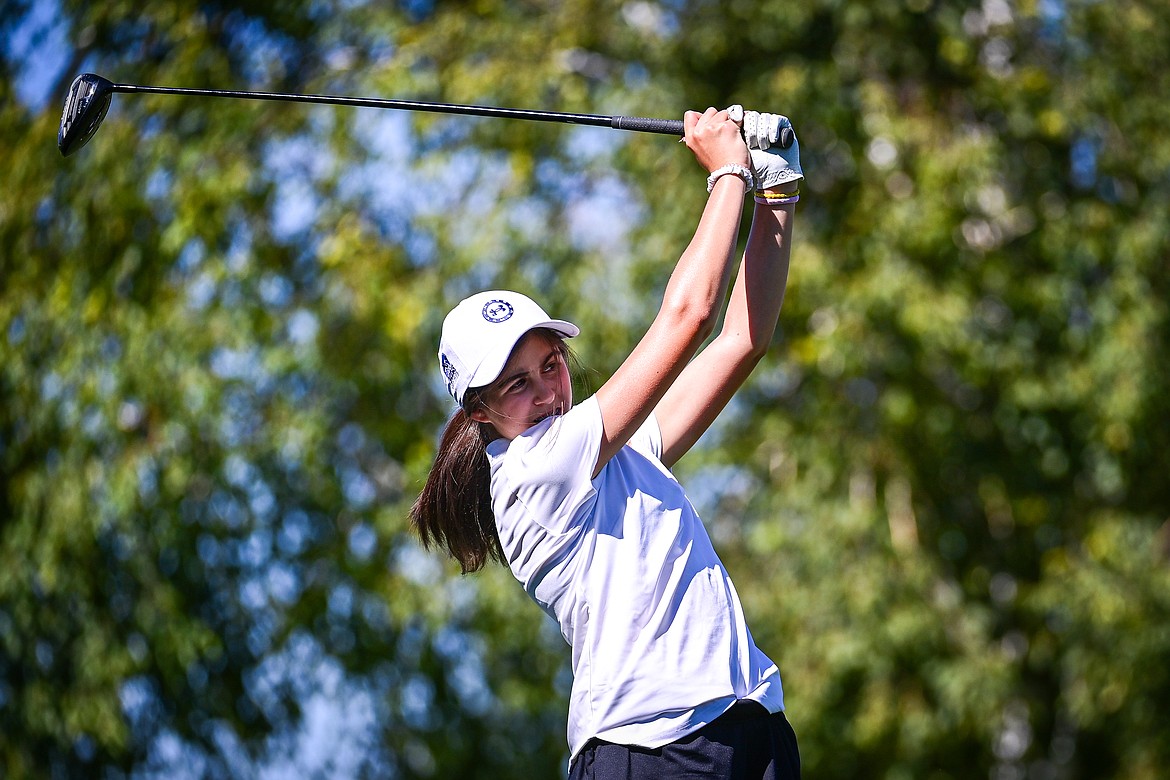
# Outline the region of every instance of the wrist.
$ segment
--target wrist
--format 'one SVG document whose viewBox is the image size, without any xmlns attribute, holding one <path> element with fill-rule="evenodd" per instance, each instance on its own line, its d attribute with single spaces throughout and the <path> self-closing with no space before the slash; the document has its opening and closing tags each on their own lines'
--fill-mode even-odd
<svg viewBox="0 0 1170 780">
<path fill-rule="evenodd" d="M 732 175 L 736 176 L 742 180 L 745 186 L 745 192 L 756 188 L 757 182 L 754 173 L 745 165 L 738 163 L 729 163 L 713 170 L 707 178 L 707 188 L 708 192 L 712 191 L 717 180 L 728 175 Z"/>
<path fill-rule="evenodd" d="M 799 182 L 792 182 L 775 189 L 756 189 L 754 201 L 759 204 L 773 207 L 797 203 L 800 198 Z"/>
</svg>

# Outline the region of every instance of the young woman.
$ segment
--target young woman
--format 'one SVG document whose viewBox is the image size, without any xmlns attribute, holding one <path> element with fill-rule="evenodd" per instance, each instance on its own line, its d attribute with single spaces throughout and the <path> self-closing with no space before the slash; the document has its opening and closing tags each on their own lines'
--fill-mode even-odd
<svg viewBox="0 0 1170 780">
<path fill-rule="evenodd" d="M 710 195 L 693 238 L 674 269 L 655 320 L 627 359 L 593 396 L 574 406 L 563 340 L 579 335 L 576 325 L 550 317 L 531 299 L 511 291 L 488 291 L 463 300 L 445 319 L 439 352 L 440 367 L 459 408 L 445 430 L 434 466 L 411 515 L 423 544 L 443 546 L 469 572 L 482 567 L 489 557 L 506 563 L 534 601 L 556 620 L 572 649 L 573 686 L 570 701 L 568 732 L 572 778 L 682 777 L 791 778 L 800 775 L 795 737 L 784 716 L 779 669 L 753 642 L 736 592 L 695 511 L 669 469 L 707 429 L 764 354 L 774 332 L 787 280 L 792 219 L 801 173 L 796 142 L 784 150 L 771 145 L 790 124 L 785 117 L 733 109 L 685 114 L 685 141 L 708 176 Z M 754 188 L 756 204 L 745 253 L 718 337 L 696 355 L 714 328 L 730 280 L 745 195 Z"/>
</svg>

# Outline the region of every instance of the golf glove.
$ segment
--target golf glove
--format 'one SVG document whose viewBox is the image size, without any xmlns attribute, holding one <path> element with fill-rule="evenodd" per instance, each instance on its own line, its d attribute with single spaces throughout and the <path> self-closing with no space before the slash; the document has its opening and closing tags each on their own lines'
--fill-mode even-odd
<svg viewBox="0 0 1170 780">
<path fill-rule="evenodd" d="M 744 110 L 736 104 L 728 109 L 730 118 L 740 124 L 751 156 L 752 167 L 757 178 L 758 190 L 764 190 L 784 188 L 795 189 L 795 184 L 804 178 L 799 159 L 799 144 L 790 120 L 783 115 Z M 787 148 L 781 148 L 778 143 L 784 127 L 792 130 L 793 143 Z"/>
</svg>

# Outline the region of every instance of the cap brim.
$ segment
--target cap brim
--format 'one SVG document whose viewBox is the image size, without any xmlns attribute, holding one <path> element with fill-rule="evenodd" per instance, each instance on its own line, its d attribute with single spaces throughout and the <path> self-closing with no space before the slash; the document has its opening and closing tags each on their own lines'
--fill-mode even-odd
<svg viewBox="0 0 1170 780">
<path fill-rule="evenodd" d="M 516 335 L 514 340 L 501 342 L 487 354 L 469 378 L 468 383 L 468 391 L 489 385 L 500 376 L 514 348 L 525 335 L 534 329 L 545 328 L 552 330 L 567 338 L 576 337 L 581 332 L 577 326 L 567 321 L 551 319 L 530 326 Z"/>
</svg>

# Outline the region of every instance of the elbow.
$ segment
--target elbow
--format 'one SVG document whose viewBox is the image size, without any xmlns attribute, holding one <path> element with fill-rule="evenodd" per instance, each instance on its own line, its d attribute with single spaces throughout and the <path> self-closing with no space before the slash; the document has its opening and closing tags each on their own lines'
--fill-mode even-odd
<svg viewBox="0 0 1170 780">
<path fill-rule="evenodd" d="M 753 369 L 761 362 L 767 353 L 770 341 L 758 341 L 751 344 L 745 353 L 743 359 L 744 364 Z"/>
<path fill-rule="evenodd" d="M 739 365 L 750 370 L 754 369 L 763 359 L 767 354 L 771 341 L 771 334 L 745 333 L 729 333 L 725 331 L 720 338 L 733 355 L 729 356 Z"/>
<path fill-rule="evenodd" d="M 684 296 L 673 296 L 664 300 L 660 313 L 666 325 L 674 332 L 690 334 L 692 342 L 698 344 L 707 339 L 714 331 L 719 316 L 719 309 L 717 301 L 702 301 Z"/>
<path fill-rule="evenodd" d="M 743 339 L 736 342 L 732 348 L 734 354 L 731 358 L 735 364 L 750 372 L 762 361 L 767 352 L 768 342 L 759 342 Z"/>
</svg>

